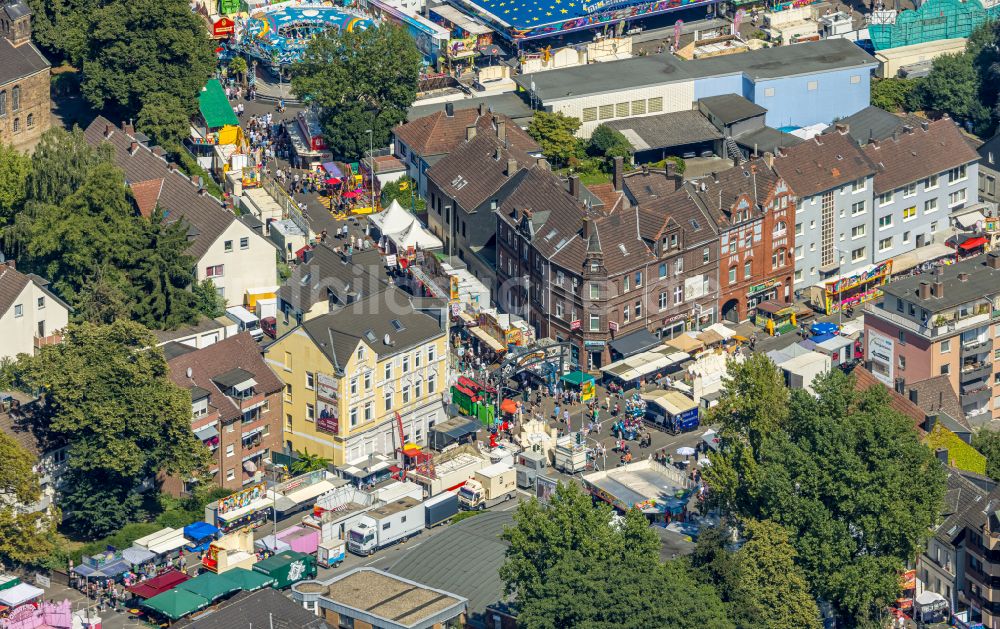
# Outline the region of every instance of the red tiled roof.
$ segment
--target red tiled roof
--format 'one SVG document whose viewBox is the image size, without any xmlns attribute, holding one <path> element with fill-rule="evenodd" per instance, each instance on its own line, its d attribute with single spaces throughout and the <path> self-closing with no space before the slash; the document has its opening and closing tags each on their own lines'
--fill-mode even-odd
<svg viewBox="0 0 1000 629">
<path fill-rule="evenodd" d="M 155 210 L 163 184 L 163 178 L 159 178 L 138 182 L 129 185 L 136 204 L 141 215 L 146 218 L 150 218 Z"/>
<path fill-rule="evenodd" d="M 775 156 L 773 168 L 784 179 L 797 197 L 808 197 L 835 188 L 875 173 L 876 169 L 849 135 L 836 132 L 817 135 L 811 140 L 783 149 L 781 154 Z"/>
<path fill-rule="evenodd" d="M 925 434 L 923 423 L 926 418 L 925 412 L 905 396 L 888 387 L 874 377 L 871 372 L 862 367 L 856 367 L 852 373 L 855 379 L 855 391 L 863 392 L 874 386 L 881 386 L 886 388 L 890 399 L 890 406 L 898 412 L 912 419 L 916 429 L 921 435 Z"/>
<path fill-rule="evenodd" d="M 863 149 L 864 153 L 877 168 L 874 179 L 875 193 L 881 194 L 945 171 L 978 160 L 979 156 L 950 117 L 927 123 L 925 128 L 921 125 L 908 127 L 909 130 L 878 142 L 866 145 Z"/>
<path fill-rule="evenodd" d="M 487 112 L 477 108 L 455 110 L 452 116 L 448 116 L 443 110 L 398 126 L 394 130 L 394 134 L 414 152 L 424 157 L 449 153 L 466 140 L 467 127 L 475 125 L 477 129 L 477 135 L 486 133 L 496 135 L 496 121 L 503 121 L 507 139 L 511 147 L 530 153 L 538 153 L 541 147 L 506 115 Z"/>
</svg>

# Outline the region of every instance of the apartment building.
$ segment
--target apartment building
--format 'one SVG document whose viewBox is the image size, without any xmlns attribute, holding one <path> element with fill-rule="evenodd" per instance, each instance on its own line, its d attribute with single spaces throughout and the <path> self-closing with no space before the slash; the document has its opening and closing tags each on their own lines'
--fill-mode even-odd
<svg viewBox="0 0 1000 629">
<path fill-rule="evenodd" d="M 199 349 L 178 343 L 169 343 L 164 346 L 171 382 L 190 392 L 192 409 L 192 432 L 211 451 L 210 483 L 236 491 L 260 479 L 273 453 L 281 448 L 282 383 L 265 363 L 257 344 L 249 334 L 245 332 Z M 166 478 L 163 484 L 164 490 L 175 495 L 190 490 L 194 479 Z"/>
<path fill-rule="evenodd" d="M 990 253 L 954 265 L 937 268 L 934 274 L 914 276 L 895 281 L 883 287 L 884 294 L 880 302 L 865 305 L 865 356 L 874 375 L 890 387 L 896 386 L 897 381 L 918 381 L 940 375 L 947 376 L 960 400 L 962 411 L 972 424 L 980 424 L 1000 417 L 1000 369 L 995 365 L 1000 355 L 994 347 L 994 339 L 1000 331 L 1000 254 Z"/>
<path fill-rule="evenodd" d="M 267 347 L 266 360 L 283 384 L 285 449 L 319 455 L 340 466 L 366 460 L 369 454 L 393 455 L 403 441 L 426 445 L 429 428 L 447 418 L 442 402 L 447 383 L 447 335 L 439 320 L 414 308 L 409 296 L 396 288 L 376 294 L 335 311 L 309 319 Z M 397 434 L 401 423 L 403 435 Z"/>
</svg>

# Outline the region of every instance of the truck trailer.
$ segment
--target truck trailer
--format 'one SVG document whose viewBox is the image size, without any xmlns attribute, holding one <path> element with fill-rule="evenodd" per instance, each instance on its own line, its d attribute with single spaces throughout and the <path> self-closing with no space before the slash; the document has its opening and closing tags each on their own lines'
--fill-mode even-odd
<svg viewBox="0 0 1000 629">
<path fill-rule="evenodd" d="M 448 491 L 438 494 L 425 502 L 425 526 L 429 529 L 447 522 L 459 512 L 459 500 L 456 492 L 452 491 Z"/>
<path fill-rule="evenodd" d="M 483 510 L 514 497 L 516 493 L 516 473 L 513 467 L 504 463 L 497 463 L 476 472 L 474 476 L 465 483 L 459 491 L 459 501 L 462 508 L 466 510 Z"/>
<path fill-rule="evenodd" d="M 390 545 L 404 541 L 421 532 L 425 524 L 425 504 L 410 497 L 405 497 L 371 510 L 361 517 L 348 533 L 348 549 L 353 553 L 364 557 Z"/>
<path fill-rule="evenodd" d="M 517 462 L 515 466 L 517 482 L 517 486 L 521 488 L 534 488 L 536 479 L 541 471 L 547 468 L 549 463 L 547 454 L 540 449 L 536 450 L 527 450 L 518 454 L 517 458 Z"/>
</svg>

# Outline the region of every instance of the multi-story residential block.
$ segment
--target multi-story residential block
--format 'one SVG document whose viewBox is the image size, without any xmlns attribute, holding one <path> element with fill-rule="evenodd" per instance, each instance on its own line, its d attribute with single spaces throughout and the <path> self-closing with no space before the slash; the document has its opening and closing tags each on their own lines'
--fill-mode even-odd
<svg viewBox="0 0 1000 629">
<path fill-rule="evenodd" d="M 878 263 L 930 244 L 947 228 L 949 212 L 977 202 L 978 166 L 979 157 L 951 119 L 945 118 L 933 122 L 923 121 L 916 126 L 906 125 L 882 141 L 872 141 L 862 148 L 875 169 L 872 209 L 873 262 Z"/>
<path fill-rule="evenodd" d="M 47 288 L 49 282 L 33 274 L 23 274 L 16 270 L 14 260 L 0 263 L 0 359 L 14 359 L 19 354 L 33 354 L 36 349 L 42 346 L 60 342 L 62 337 L 60 332 L 68 323 L 70 307 Z"/>
<path fill-rule="evenodd" d="M 718 261 L 718 238 L 709 217 L 684 194 L 675 197 L 681 179 L 672 172 L 643 170 L 624 176 L 619 164 L 612 185 L 613 190 L 627 197 L 604 212 L 586 205 L 580 180 L 571 177 L 568 193 L 562 181 L 545 168 L 531 167 L 518 189 L 505 200 L 497 214 L 497 300 L 508 310 L 525 317 L 535 328 L 537 335 L 571 343 L 572 361 L 594 370 L 611 361 L 611 342 L 635 332 L 655 331 L 658 336 L 669 337 L 687 329 L 696 329 L 715 322 L 716 299 L 711 287 L 715 280 Z"/>
<path fill-rule="evenodd" d="M 795 240 L 792 224 L 796 217 L 795 199 L 788 186 L 762 158 L 705 178 L 685 187 L 689 196 L 712 221 L 719 234 L 720 252 L 718 284 L 720 318 L 733 322 L 743 321 L 753 315 L 758 304 L 764 301 L 789 302 L 792 294 Z"/>
<path fill-rule="evenodd" d="M 424 197 L 427 191 L 426 180 L 426 171 L 461 145 L 468 137 L 471 127 L 478 133 L 495 133 L 499 124 L 503 126 L 511 145 L 532 155 L 540 155 L 540 146 L 509 117 L 489 110 L 485 102 L 480 103 L 478 107 L 466 108 L 456 108 L 454 103 L 438 104 L 439 110 L 401 124 L 393 130 L 395 156 L 406 165 L 408 175 L 417 181 L 419 194 Z"/>
<path fill-rule="evenodd" d="M 165 348 L 171 382 L 191 393 L 192 415 L 191 427 L 195 435 L 211 452 L 210 483 L 236 491 L 261 478 L 265 465 L 271 461 L 271 453 L 280 449 L 283 384 L 265 363 L 258 346 L 249 333 L 242 333 L 199 349 L 177 343 L 168 343 Z M 163 483 L 164 490 L 176 495 L 191 489 L 193 481 L 205 483 L 205 479 L 166 478 Z"/>
<path fill-rule="evenodd" d="M 200 185 L 182 174 L 162 156 L 140 142 L 131 130 L 117 127 L 99 115 L 86 129 L 85 136 L 90 145 L 96 146 L 106 142 L 114 149 L 115 164 L 123 170 L 139 212 L 149 217 L 156 208 L 163 210 L 168 221 L 183 220 L 188 224 L 188 233 L 191 244 L 188 253 L 197 260 L 193 276 L 196 281 L 211 280 L 228 305 L 242 305 L 249 294 L 262 287 L 272 288 L 278 285 L 275 248 L 263 235 L 246 224 L 225 208 Z"/>
<path fill-rule="evenodd" d="M 1000 255 L 992 253 L 956 264 L 937 268 L 934 274 L 918 275 L 895 281 L 883 287 L 884 295 L 880 302 L 865 306 L 865 356 L 874 375 L 890 387 L 901 381 L 915 382 L 939 375 L 947 375 L 960 400 L 962 411 L 970 421 L 977 424 L 1000 418 L 1000 369 L 995 364 L 999 358 L 994 346 L 994 339 L 1000 330 Z"/>
<path fill-rule="evenodd" d="M 980 157 L 979 164 L 979 183 L 978 188 L 980 199 L 995 204 L 1000 203 L 1000 194 L 997 184 L 1000 179 L 1000 132 L 992 138 L 983 143 L 977 150 Z"/>
<path fill-rule="evenodd" d="M 23 150 L 32 148 L 51 123 L 51 77 L 50 64 L 31 41 L 31 10 L 26 2 L 18 0 L 6 0 L 0 7 L 0 58 L 3 62 L 0 66 L 0 141 Z"/>
<path fill-rule="evenodd" d="M 429 429 L 447 418 L 442 402 L 447 384 L 447 335 L 439 320 L 414 308 L 409 296 L 396 288 L 373 295 L 333 312 L 309 319 L 270 345 L 266 351 L 267 361 L 283 383 L 285 449 L 320 455 L 339 465 L 363 461 L 371 454 L 393 454 L 403 441 L 425 445 Z M 403 435 L 398 434 L 401 423 Z"/>
</svg>

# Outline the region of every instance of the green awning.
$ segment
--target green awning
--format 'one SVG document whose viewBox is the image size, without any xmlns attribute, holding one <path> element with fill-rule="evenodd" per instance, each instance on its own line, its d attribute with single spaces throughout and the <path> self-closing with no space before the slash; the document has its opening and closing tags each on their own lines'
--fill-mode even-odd
<svg viewBox="0 0 1000 629">
<path fill-rule="evenodd" d="M 199 107 L 201 115 L 205 119 L 206 125 L 209 129 L 221 128 L 227 125 L 238 125 L 239 122 L 221 84 L 215 79 L 210 79 L 199 94 Z"/>
<path fill-rule="evenodd" d="M 589 381 L 593 381 L 594 377 L 581 371 L 577 370 L 564 375 L 561 379 L 562 381 L 572 385 L 579 386 L 584 382 Z"/>
<path fill-rule="evenodd" d="M 240 589 L 240 585 L 227 578 L 227 575 L 222 575 L 211 572 L 206 572 L 177 586 L 177 589 L 184 590 L 195 594 L 209 601 L 214 601 L 224 596 Z"/>
<path fill-rule="evenodd" d="M 226 571 L 222 576 L 240 587 L 243 591 L 254 591 L 275 584 L 276 580 L 270 576 L 254 571 L 241 568 L 236 568 Z"/>
<path fill-rule="evenodd" d="M 177 620 L 189 614 L 204 608 L 211 604 L 205 598 L 189 591 L 174 588 L 144 601 L 140 605 L 172 620 Z"/>
</svg>

